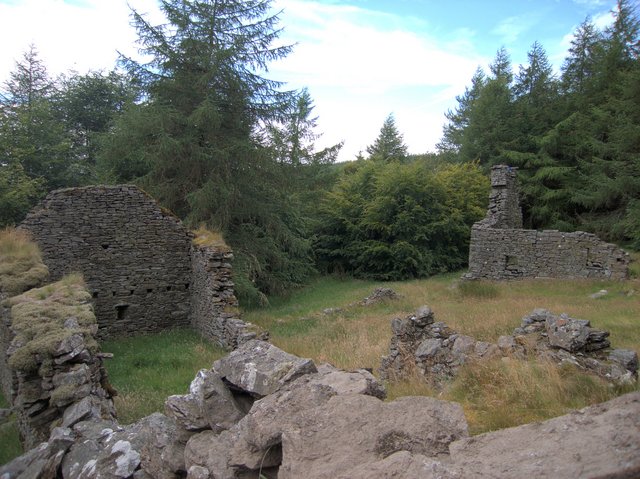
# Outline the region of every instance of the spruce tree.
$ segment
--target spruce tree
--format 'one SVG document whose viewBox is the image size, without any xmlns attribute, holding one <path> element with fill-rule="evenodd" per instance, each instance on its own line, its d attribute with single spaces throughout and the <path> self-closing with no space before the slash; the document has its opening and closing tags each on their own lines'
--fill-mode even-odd
<svg viewBox="0 0 640 479">
<path fill-rule="evenodd" d="M 386 162 L 397 161 L 401 161 L 405 159 L 407 155 L 407 148 L 404 142 L 402 134 L 398 130 L 395 124 L 395 120 L 393 114 L 389 114 L 385 120 L 378 136 L 372 145 L 368 146 L 366 150 L 371 160 Z"/>
<path fill-rule="evenodd" d="M 123 57 L 122 64 L 143 88 L 145 101 L 130 109 L 116 124 L 114 134 L 108 137 L 100 160 L 102 171 L 116 180 L 133 180 L 144 186 L 166 206 L 193 225 L 203 223 L 222 232 L 236 253 L 237 286 L 243 296 L 257 298 L 257 288 L 265 293 L 278 292 L 302 282 L 312 269 L 308 242 L 303 238 L 298 213 L 288 201 L 287 178 L 269 146 L 263 144 L 264 126 L 274 121 L 284 120 L 295 98 L 293 92 L 282 90 L 282 84 L 265 76 L 268 64 L 289 54 L 291 47 L 276 45 L 279 33 L 277 14 L 272 14 L 270 0 L 165 0 L 160 4 L 167 21 L 165 25 L 153 25 L 134 10 L 133 17 L 142 50 L 148 60 L 144 63 Z"/>
</svg>

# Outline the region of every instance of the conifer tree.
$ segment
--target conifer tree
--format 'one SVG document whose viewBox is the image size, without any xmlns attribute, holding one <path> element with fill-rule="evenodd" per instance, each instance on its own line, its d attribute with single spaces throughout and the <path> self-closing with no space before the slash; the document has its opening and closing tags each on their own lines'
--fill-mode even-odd
<svg viewBox="0 0 640 479">
<path fill-rule="evenodd" d="M 372 145 L 368 146 L 366 150 L 371 160 L 386 162 L 397 161 L 401 161 L 405 159 L 407 155 L 407 148 L 404 142 L 402 134 L 398 130 L 395 124 L 395 120 L 393 114 L 389 114 L 385 120 L 382 126 L 378 136 Z"/>
</svg>

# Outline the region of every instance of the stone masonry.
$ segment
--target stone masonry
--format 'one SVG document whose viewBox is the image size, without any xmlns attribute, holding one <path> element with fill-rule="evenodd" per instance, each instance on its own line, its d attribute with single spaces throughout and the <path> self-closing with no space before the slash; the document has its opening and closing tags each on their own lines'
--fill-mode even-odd
<svg viewBox="0 0 640 479">
<path fill-rule="evenodd" d="M 491 178 L 492 190 L 486 218 L 472 226 L 469 259 L 469 272 L 465 275 L 464 279 L 481 279 L 502 280 L 526 278 L 582 278 L 625 279 L 628 275 L 629 255 L 615 245 L 604 242 L 594 235 L 586 232 L 579 232 L 566 233 L 554 230 L 539 231 L 522 229 L 522 216 L 518 200 L 518 189 L 515 169 L 504 165 L 492 167 Z"/>
<path fill-rule="evenodd" d="M 44 263 L 49 267 L 52 281 L 72 272 L 82 272 L 91 295 L 99 328 L 98 335 L 100 339 L 123 335 L 155 332 L 176 327 L 191 326 L 206 337 L 228 348 L 235 348 L 239 343 L 257 336 L 237 316 L 237 300 L 234 296 L 231 266 L 232 253 L 227 247 L 193 245 L 193 234 L 187 230 L 179 219 L 159 206 L 156 201 L 133 184 L 62 189 L 51 192 L 39 207 L 30 213 L 20 227 L 29 231 L 41 250 Z"/>
</svg>

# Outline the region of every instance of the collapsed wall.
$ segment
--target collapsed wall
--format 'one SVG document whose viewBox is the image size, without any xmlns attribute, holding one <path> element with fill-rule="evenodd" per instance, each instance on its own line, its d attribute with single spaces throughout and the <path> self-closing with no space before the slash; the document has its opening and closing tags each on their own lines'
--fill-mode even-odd
<svg viewBox="0 0 640 479">
<path fill-rule="evenodd" d="M 628 275 L 629 255 L 617 246 L 604 242 L 594 235 L 584 232 L 567 233 L 554 230 L 539 231 L 522 229 L 522 217 L 518 199 L 516 169 L 503 165 L 493 166 L 491 173 L 492 192 L 486 218 L 472 226 L 469 259 L 469 270 L 464 279 L 480 279 L 503 280 L 525 278 L 584 278 L 625 279 Z"/>
<path fill-rule="evenodd" d="M 55 283 L 31 290 L 3 301 L 2 356 L 3 392 L 16 414 L 18 428 L 23 446 L 28 449 L 48 440 L 53 427 L 60 424 L 64 427 L 77 420 L 114 420 L 115 416 L 112 393 L 103 364 L 104 355 L 100 351 L 94 336 L 98 329 L 88 293 L 80 276 L 74 275 Z"/>
</svg>

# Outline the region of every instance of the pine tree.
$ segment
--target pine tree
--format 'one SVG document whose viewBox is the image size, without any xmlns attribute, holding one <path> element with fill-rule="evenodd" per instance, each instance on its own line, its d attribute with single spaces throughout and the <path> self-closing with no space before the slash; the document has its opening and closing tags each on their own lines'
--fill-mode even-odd
<svg viewBox="0 0 640 479">
<path fill-rule="evenodd" d="M 163 0 L 161 8 L 167 20 L 166 25 L 153 26 L 140 14 L 134 11 L 133 18 L 147 64 L 122 57 L 122 63 L 144 90 L 144 102 L 128 110 L 116 124 L 114 134 L 105 139 L 100 161 L 101 170 L 116 180 L 125 179 L 139 182 L 165 205 L 193 225 L 202 223 L 223 232 L 236 254 L 236 283 L 241 295 L 258 297 L 256 288 L 265 293 L 278 292 L 302 282 L 312 269 L 309 243 L 303 236 L 299 212 L 288 201 L 288 179 L 269 147 L 263 144 L 264 126 L 277 121 L 284 121 L 296 98 L 293 92 L 281 90 L 281 83 L 264 77 L 269 62 L 282 58 L 292 49 L 288 46 L 275 46 L 280 31 L 269 0 Z"/>
<path fill-rule="evenodd" d="M 385 120 L 378 136 L 372 145 L 368 146 L 366 150 L 371 160 L 386 162 L 397 161 L 401 161 L 405 159 L 407 155 L 407 148 L 404 142 L 402 134 L 398 130 L 395 124 L 395 120 L 393 114 L 389 114 Z"/>
</svg>

